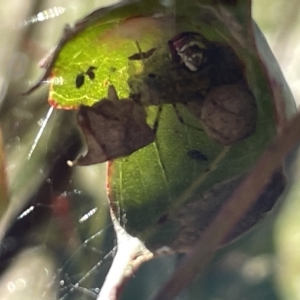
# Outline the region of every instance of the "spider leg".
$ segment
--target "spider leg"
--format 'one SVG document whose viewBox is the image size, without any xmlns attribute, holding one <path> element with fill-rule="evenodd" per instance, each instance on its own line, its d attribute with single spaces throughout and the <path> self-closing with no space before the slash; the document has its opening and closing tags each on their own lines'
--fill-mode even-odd
<svg viewBox="0 0 300 300">
<path fill-rule="evenodd" d="M 163 106 L 161 103 L 158 107 L 155 120 L 153 124 L 153 129 L 152 129 L 156 137 L 154 141 L 155 146 L 159 157 L 159 162 L 167 181 L 168 181 L 167 170 L 165 163 L 164 165 L 164 161 L 162 158 L 162 152 L 159 141 L 156 134 L 158 129 L 160 117 L 162 112 Z"/>
<path fill-rule="evenodd" d="M 185 122 L 179 110 L 178 111 L 177 103 L 172 103 L 172 106 L 178 119 L 181 124 L 193 129 L 200 131 L 203 131 L 203 129 L 198 127 Z"/>
<path fill-rule="evenodd" d="M 144 56 L 142 52 L 142 50 L 139 43 L 137 42 L 139 41 L 135 41 L 136 46 L 141 57 L 141 59 L 144 66 L 145 64 L 145 60 Z"/>
<path fill-rule="evenodd" d="M 163 106 L 161 104 L 157 106 L 159 107 L 158 108 L 155 120 L 153 124 L 153 128 L 152 129 L 155 135 L 157 132 L 159 124 L 159 120 L 160 118 Z"/>
</svg>

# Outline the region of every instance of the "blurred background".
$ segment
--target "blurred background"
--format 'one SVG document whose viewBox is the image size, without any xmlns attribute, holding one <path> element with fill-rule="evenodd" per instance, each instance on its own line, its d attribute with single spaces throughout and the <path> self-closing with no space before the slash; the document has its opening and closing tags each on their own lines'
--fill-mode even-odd
<svg viewBox="0 0 300 300">
<path fill-rule="evenodd" d="M 277 0 L 273 1 L 267 0 L 265 1 L 253 0 L 253 17 L 260 27 L 267 39 L 269 44 L 279 63 L 293 93 L 296 101 L 299 104 L 300 87 L 299 82 L 300 78 L 299 73 L 299 55 L 300 47 L 299 45 L 300 15 L 299 11 L 300 7 L 300 3 L 296 0 L 289 1 Z"/>
<path fill-rule="evenodd" d="M 86 170 L 72 170 L 56 167 L 70 155 L 74 156 L 79 142 L 76 133 L 72 132 L 74 125 L 74 116 L 71 112 L 57 113 L 47 105 L 47 88 L 43 88 L 29 97 L 22 96 L 23 92 L 33 85 L 43 72 L 38 66 L 40 62 L 59 40 L 64 25 L 76 21 L 97 8 L 115 2 L 108 0 L 74 0 L 70 1 L 56 0 L 11 0 L 0 2 L 0 123 L 3 133 L 9 185 L 13 206 L 10 212 L 0 223 L 0 229 L 6 228 L 13 220 L 17 219 L 16 225 L 12 228 L 0 247 L 0 291 L 1 299 L 55 299 L 56 293 L 60 299 L 95 299 L 113 257 L 115 243 L 108 212 L 105 192 L 104 165 L 91 167 Z M 196 280 L 178 299 L 232 300 L 236 299 L 255 300 L 272 299 L 285 300 L 300 299 L 300 217 L 300 193 L 297 189 L 297 180 L 300 174 L 300 163 L 296 159 L 289 169 L 292 184 L 271 215 L 248 234 L 220 251 L 203 277 Z M 298 105 L 300 101 L 300 5 L 299 0 L 253 0 L 253 17 L 265 35 L 281 67 Z M 162 259 L 157 259 L 144 265 L 126 288 L 122 299 L 146 299 L 155 292 L 162 280 L 170 275 L 180 257 L 172 256 Z M 58 239 L 68 238 L 68 234 L 74 235 L 74 229 L 76 234 L 72 244 L 68 244 L 65 249 L 60 249 Z M 63 230 L 67 236 L 56 236 L 49 233 Z M 72 211 L 72 218 L 65 217 Z M 47 225 L 43 223 L 44 218 L 48 220 Z M 103 192 L 98 193 L 101 184 Z M 45 291 L 45 284 L 50 288 Z"/>
</svg>

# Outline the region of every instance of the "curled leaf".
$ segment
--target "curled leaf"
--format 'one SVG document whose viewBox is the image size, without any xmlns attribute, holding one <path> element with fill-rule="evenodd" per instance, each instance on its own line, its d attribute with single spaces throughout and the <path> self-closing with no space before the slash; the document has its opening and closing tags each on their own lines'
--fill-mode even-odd
<svg viewBox="0 0 300 300">
<path fill-rule="evenodd" d="M 44 79 L 50 79 L 52 84 L 48 100 L 57 107 L 79 107 L 78 122 L 86 138 L 88 149 L 87 156 L 78 160 L 79 164 L 90 164 L 110 160 L 108 171 L 108 190 L 112 211 L 116 218 L 123 221 L 129 233 L 140 238 L 153 251 L 165 245 L 179 251 L 189 249 L 205 229 L 222 204 L 249 171 L 278 130 L 295 111 L 293 100 L 282 85 L 283 79 L 275 72 L 268 71 L 276 65 L 251 18 L 250 1 L 191 1 L 187 3 L 176 1 L 168 8 L 159 1 L 144 0 L 117 5 L 96 11 L 71 27 L 67 27 L 64 35 L 48 66 Z M 180 212 L 195 205 L 194 214 L 199 216 L 197 224 L 188 225 L 180 220 Z M 106 97 L 108 85 L 114 85 L 121 99 Z M 240 223 L 234 231 L 241 233 L 250 227 Z M 256 216 L 256 222 L 266 213 L 263 208 Z M 188 232 L 193 232 L 192 239 L 187 239 Z M 279 192 L 272 197 L 277 200 Z"/>
</svg>

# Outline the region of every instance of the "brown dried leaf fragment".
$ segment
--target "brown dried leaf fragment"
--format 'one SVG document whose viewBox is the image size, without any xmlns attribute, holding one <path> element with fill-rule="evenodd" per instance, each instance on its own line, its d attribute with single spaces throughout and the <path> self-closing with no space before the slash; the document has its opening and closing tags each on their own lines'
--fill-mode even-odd
<svg viewBox="0 0 300 300">
<path fill-rule="evenodd" d="M 77 116 L 77 121 L 86 141 L 88 151 L 85 156 L 80 155 L 74 162 L 68 162 L 69 165 L 77 164 L 83 166 L 100 163 L 110 160 L 128 155 L 141 148 L 146 146 L 154 141 L 155 135 L 153 131 L 146 122 L 146 113 L 143 107 L 131 99 L 119 99 L 114 86 L 108 87 L 108 98 L 103 99 L 96 103 L 90 107 L 84 105 L 80 106 Z"/>
</svg>

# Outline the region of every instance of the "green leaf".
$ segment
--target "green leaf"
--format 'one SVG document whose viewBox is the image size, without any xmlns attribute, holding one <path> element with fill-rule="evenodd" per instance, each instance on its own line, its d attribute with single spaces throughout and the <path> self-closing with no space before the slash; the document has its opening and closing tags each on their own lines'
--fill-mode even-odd
<svg viewBox="0 0 300 300">
<path fill-rule="evenodd" d="M 262 61 L 268 47 L 253 24 L 250 9 L 250 1 L 221 1 L 203 0 L 184 2 L 180 1 L 164 6 L 161 1 L 144 0 L 128 4 L 124 3 L 97 11 L 76 24 L 73 28 L 68 27 L 50 61 L 43 79 L 52 79 L 49 101 L 57 107 L 73 108 L 82 104 L 89 106 L 106 97 L 108 86 L 114 85 L 120 98 L 138 99 L 138 103 L 147 111 L 147 124 L 155 130 L 156 138 L 154 142 L 126 157 L 109 162 L 108 183 L 109 195 L 113 212 L 129 233 L 140 238 L 152 251 L 166 245 L 178 251 L 188 250 L 206 227 L 225 200 L 232 192 L 252 166 L 274 136 L 276 131 L 295 110 L 293 100 L 285 89 L 278 91 L 272 83 L 284 84 L 280 71 L 270 73 Z M 227 85 L 235 85 L 250 95 L 250 102 L 255 99 L 255 112 L 237 112 L 237 118 L 253 120 L 251 128 L 255 127 L 255 132 L 245 132 L 227 142 L 218 137 L 224 133 L 221 125 L 215 133 L 211 130 L 203 117 L 203 107 L 219 85 L 229 91 Z M 176 61 L 172 56 L 172 41 L 181 34 L 187 35 L 191 32 L 201 40 L 204 57 L 217 58 L 217 64 L 212 58 L 207 67 L 201 65 L 196 71 L 190 70 L 183 56 Z M 232 236 L 242 233 L 260 219 L 266 211 L 262 210 L 249 218 L 244 219 Z M 276 65 L 274 58 L 267 55 L 268 65 Z M 224 119 L 226 108 L 220 108 L 220 119 Z M 276 93 L 282 93 L 286 102 L 282 102 Z M 232 124 L 233 117 L 226 118 L 224 123 Z M 245 99 L 243 92 L 235 98 Z M 190 153 L 200 153 L 199 159 Z M 226 96 L 226 103 L 232 99 Z M 225 94 L 219 92 L 217 98 Z M 272 197 L 277 198 L 281 191 Z M 97 130 L 105 128 L 102 124 Z"/>
</svg>

